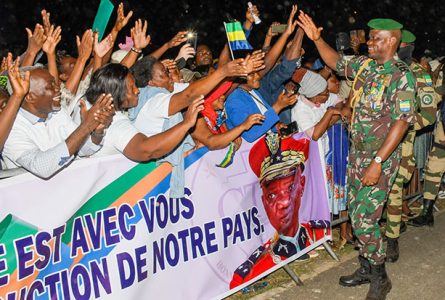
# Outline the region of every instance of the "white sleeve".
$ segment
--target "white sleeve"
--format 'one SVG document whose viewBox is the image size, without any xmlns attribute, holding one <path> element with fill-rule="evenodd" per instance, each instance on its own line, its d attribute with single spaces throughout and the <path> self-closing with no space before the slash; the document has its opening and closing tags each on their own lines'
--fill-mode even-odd
<svg viewBox="0 0 445 300">
<path fill-rule="evenodd" d="M 104 144 L 111 143 L 113 147 L 122 153 L 127 145 L 135 135 L 139 133 L 139 132 L 130 121 L 127 117 L 116 120 L 113 120 L 112 124 L 107 130 L 106 134 L 104 138 Z"/>
<path fill-rule="evenodd" d="M 142 114 L 144 115 L 143 118 L 144 120 L 148 120 L 152 118 L 159 118 L 168 119 L 169 117 L 168 110 L 169 112 L 169 105 L 171 98 L 173 94 L 169 93 L 159 93 L 151 98 L 142 108 L 138 116 Z"/>
<path fill-rule="evenodd" d="M 292 116 L 292 121 L 296 121 L 300 132 L 305 131 L 305 132 L 310 129 L 314 127 L 316 124 L 313 119 L 312 116 L 311 108 L 310 108 L 302 102 L 299 101 L 294 107 L 291 112 Z"/>
<path fill-rule="evenodd" d="M 334 106 L 340 102 L 341 102 L 344 100 L 336 94 L 330 93 L 328 99 L 324 105 L 326 108 Z"/>
</svg>

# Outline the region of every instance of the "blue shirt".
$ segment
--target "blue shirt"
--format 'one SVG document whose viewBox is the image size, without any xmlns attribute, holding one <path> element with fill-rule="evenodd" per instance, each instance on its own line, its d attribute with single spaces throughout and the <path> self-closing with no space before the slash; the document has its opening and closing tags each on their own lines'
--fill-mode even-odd
<svg viewBox="0 0 445 300">
<path fill-rule="evenodd" d="M 258 105 L 263 105 L 268 110 L 264 113 L 265 119 L 262 124 L 254 125 L 248 130 L 242 133 L 242 137 L 249 142 L 253 142 L 263 135 L 279 121 L 279 117 L 271 106 L 266 102 L 261 94 L 258 90 L 254 90 L 259 97 L 259 99 L 254 99 L 252 95 L 248 92 L 239 87 L 230 94 L 225 103 L 225 107 L 227 116 L 227 125 L 229 129 L 231 129 L 241 124 L 252 114 L 261 113 L 261 112 L 257 106 L 257 101 L 261 101 Z"/>
<path fill-rule="evenodd" d="M 279 95 L 284 89 L 284 83 L 289 79 L 290 79 L 295 70 L 296 69 L 301 67 L 301 57 L 293 60 L 287 60 L 285 56 L 283 55 L 281 63 L 277 65 L 270 71 L 261 79 L 261 87 L 258 89 L 268 104 L 271 105 L 275 102 Z M 280 119 L 283 123 L 287 124 L 291 122 L 291 107 L 282 110 L 279 115 Z"/>
</svg>

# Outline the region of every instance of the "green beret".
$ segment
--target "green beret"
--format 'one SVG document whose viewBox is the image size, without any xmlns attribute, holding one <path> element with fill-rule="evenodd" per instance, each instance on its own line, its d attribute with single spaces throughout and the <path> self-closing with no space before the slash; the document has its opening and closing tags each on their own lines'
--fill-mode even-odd
<svg viewBox="0 0 445 300">
<path fill-rule="evenodd" d="M 369 21 L 367 25 L 372 29 L 381 30 L 399 30 L 403 28 L 403 25 L 396 21 L 392 19 L 384 19 L 378 18 L 380 19 L 373 19 Z"/>
<path fill-rule="evenodd" d="M 416 36 L 411 32 L 407 30 L 402 30 L 401 42 L 406 43 L 411 43 L 415 42 L 416 38 Z"/>
</svg>

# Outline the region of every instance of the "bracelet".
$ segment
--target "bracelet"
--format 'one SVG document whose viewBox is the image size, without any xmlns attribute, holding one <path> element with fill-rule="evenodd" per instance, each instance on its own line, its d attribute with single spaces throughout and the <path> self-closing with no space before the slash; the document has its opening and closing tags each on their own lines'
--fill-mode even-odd
<svg viewBox="0 0 445 300">
<path fill-rule="evenodd" d="M 134 48 L 133 46 L 131 49 L 131 51 L 132 51 L 138 54 L 141 54 L 142 52 L 142 50 Z"/>
</svg>

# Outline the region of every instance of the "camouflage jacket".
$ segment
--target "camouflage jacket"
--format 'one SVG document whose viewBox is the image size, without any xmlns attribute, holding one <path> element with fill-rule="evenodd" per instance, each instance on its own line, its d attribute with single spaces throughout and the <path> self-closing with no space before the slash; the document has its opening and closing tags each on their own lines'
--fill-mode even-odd
<svg viewBox="0 0 445 300">
<path fill-rule="evenodd" d="M 436 121 L 437 105 L 439 101 L 440 97 L 438 93 L 435 90 L 432 79 L 430 75 L 420 64 L 413 62 L 409 67 L 413 73 L 416 81 L 416 103 L 417 107 L 415 117 L 414 130 L 418 130 L 424 128 L 425 126 L 432 125 Z"/>
<path fill-rule="evenodd" d="M 363 89 L 359 99 L 354 105 L 353 120 L 351 127 L 351 136 L 353 147 L 356 151 L 367 152 L 373 156 L 381 146 L 389 132 L 392 125 L 395 121 L 400 120 L 413 124 L 415 119 L 414 114 L 416 108 L 415 93 L 415 82 L 413 74 L 405 63 L 397 59 L 392 59 L 380 66 L 376 61 L 371 60 L 367 63 L 369 58 L 365 56 L 357 56 L 350 59 L 344 57 L 337 62 L 337 70 L 340 75 L 344 75 L 350 78 L 355 78 L 363 64 L 367 64 L 361 71 L 353 87 L 353 91 Z"/>
</svg>

